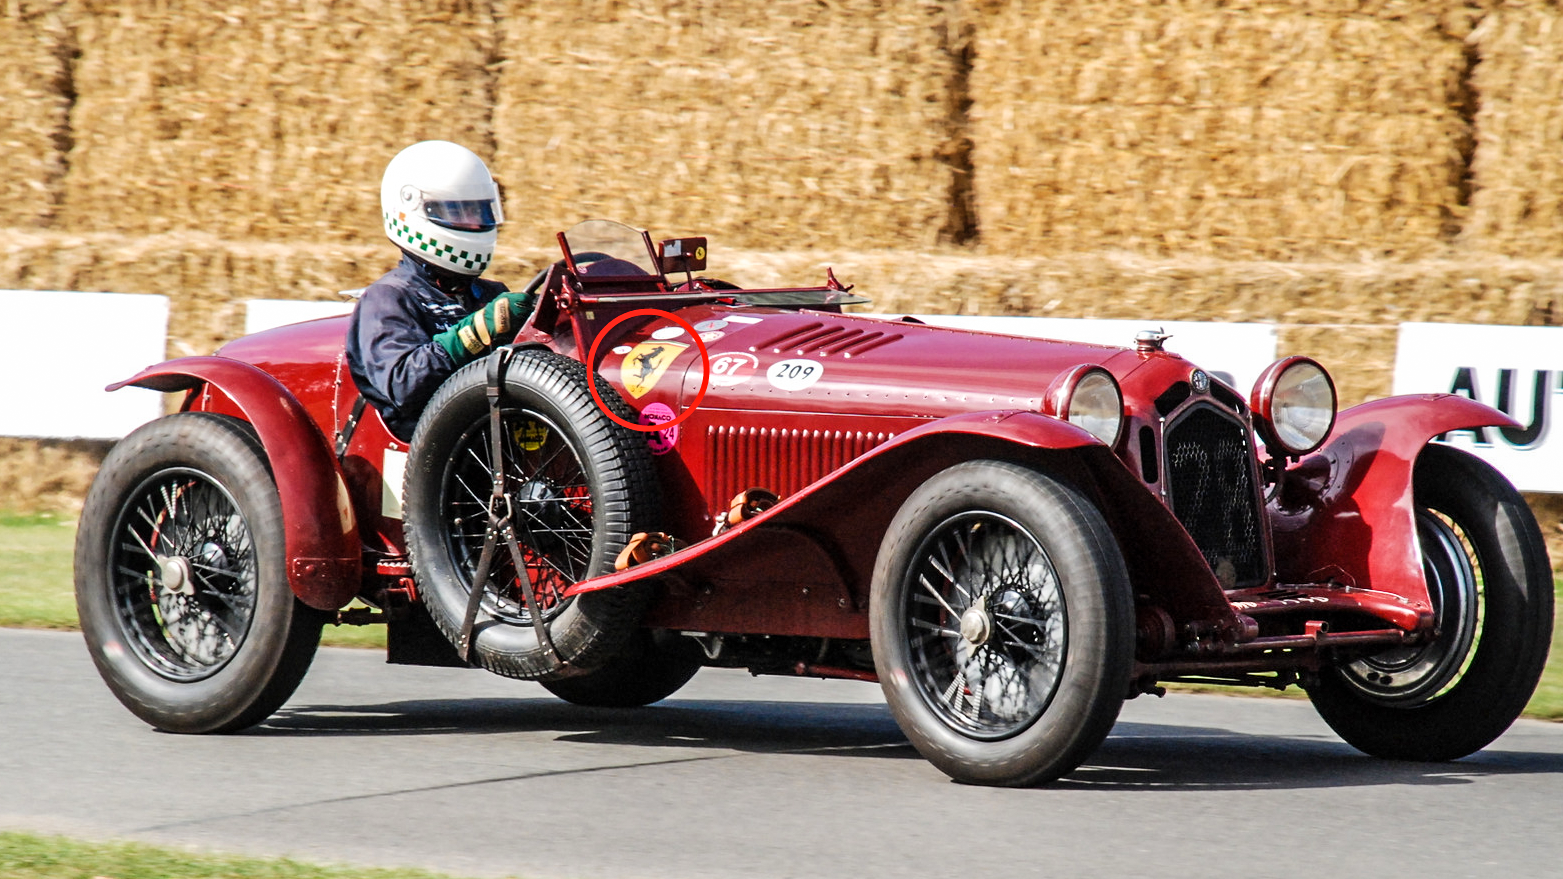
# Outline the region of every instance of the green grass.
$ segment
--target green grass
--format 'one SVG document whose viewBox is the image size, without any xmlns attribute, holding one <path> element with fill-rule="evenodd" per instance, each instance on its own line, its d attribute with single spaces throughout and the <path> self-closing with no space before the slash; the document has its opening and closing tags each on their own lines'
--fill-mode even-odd
<svg viewBox="0 0 1563 879">
<path fill-rule="evenodd" d="M 1555 601 L 1556 609 L 1551 649 L 1548 661 L 1537 689 L 1526 709 L 1527 716 L 1553 720 L 1563 720 L 1563 617 L 1563 581 L 1555 581 Z"/>
<path fill-rule="evenodd" d="M 78 628 L 72 573 L 72 556 L 76 530 L 74 521 L 52 514 L 0 514 L 0 627 L 16 627 L 73 630 Z M 342 626 L 326 625 L 321 644 L 335 646 L 385 649 L 385 630 L 383 626 Z"/>
<path fill-rule="evenodd" d="M 87 843 L 60 837 L 8 832 L 0 834 L 0 879 L 221 879 L 440 879 L 442 874 L 410 869 L 373 869 L 311 864 L 285 859 L 263 859 L 227 855 L 195 854 L 174 849 L 127 843 Z"/>
<path fill-rule="evenodd" d="M 0 626 L 74 630 L 77 626 L 71 568 L 75 523 L 51 514 L 17 515 L 0 513 Z M 1551 655 L 1538 689 L 1525 711 L 1528 716 L 1563 721 L 1563 618 L 1555 621 Z M 384 626 L 326 626 L 322 639 L 324 645 L 385 649 Z M 1248 693 L 1255 695 L 1274 694 L 1269 690 L 1245 690 L 1227 687 L 1199 688 L 1200 691 Z M 1555 581 L 1558 611 L 1563 614 L 1563 580 Z M 1299 694 L 1294 688 L 1287 693 Z"/>
<path fill-rule="evenodd" d="M 75 532 L 74 522 L 52 514 L 16 515 L 0 514 L 0 626 L 60 629 L 76 629 L 77 621 L 72 580 L 72 557 Z"/>
</svg>

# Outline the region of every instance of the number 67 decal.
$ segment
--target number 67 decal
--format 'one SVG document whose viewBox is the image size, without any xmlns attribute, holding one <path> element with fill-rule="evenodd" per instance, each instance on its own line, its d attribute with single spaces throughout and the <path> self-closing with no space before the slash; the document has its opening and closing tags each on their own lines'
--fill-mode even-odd
<svg viewBox="0 0 1563 879">
<path fill-rule="evenodd" d="M 718 386 L 734 386 L 742 383 L 754 374 L 758 368 L 759 362 L 755 355 L 742 352 L 732 352 L 715 355 L 711 358 L 709 372 L 711 384 Z"/>
</svg>

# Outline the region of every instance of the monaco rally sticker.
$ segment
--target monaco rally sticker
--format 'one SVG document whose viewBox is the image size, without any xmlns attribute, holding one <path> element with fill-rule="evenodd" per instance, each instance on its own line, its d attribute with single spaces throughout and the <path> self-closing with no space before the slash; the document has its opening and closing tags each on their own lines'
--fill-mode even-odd
<svg viewBox="0 0 1563 879">
<path fill-rule="evenodd" d="M 648 433 L 648 449 L 655 455 L 663 455 L 675 449 L 681 427 L 674 426 L 663 430 Z M 653 425 L 664 424 L 674 419 L 675 414 L 671 408 L 665 404 L 659 402 L 648 405 L 639 415 L 638 422 L 643 425 Z"/>
<path fill-rule="evenodd" d="M 807 389 L 819 381 L 823 373 L 823 364 L 816 361 L 800 359 L 790 359 L 776 362 L 767 369 L 767 378 L 771 385 L 781 390 L 794 391 Z"/>
<path fill-rule="evenodd" d="M 725 329 L 728 325 L 727 321 L 719 319 L 711 319 L 694 324 L 694 329 L 700 332 L 716 331 Z"/>
<path fill-rule="evenodd" d="M 734 386 L 744 382 L 757 371 L 759 363 L 758 358 L 753 354 L 737 352 L 716 355 L 711 358 L 709 375 L 711 383 L 718 386 Z"/>
<path fill-rule="evenodd" d="M 722 339 L 726 334 L 721 331 L 706 331 L 699 333 L 699 337 L 703 342 L 710 343 Z"/>
</svg>

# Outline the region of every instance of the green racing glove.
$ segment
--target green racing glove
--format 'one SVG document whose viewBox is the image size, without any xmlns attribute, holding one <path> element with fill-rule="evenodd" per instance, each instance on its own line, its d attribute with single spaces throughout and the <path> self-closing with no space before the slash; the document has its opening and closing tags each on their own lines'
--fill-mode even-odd
<svg viewBox="0 0 1563 879">
<path fill-rule="evenodd" d="M 459 367 L 479 357 L 495 345 L 506 343 L 534 308 L 535 298 L 532 294 L 511 293 L 507 292 L 499 295 L 446 330 L 436 334 L 433 338 L 450 356 Z"/>
</svg>

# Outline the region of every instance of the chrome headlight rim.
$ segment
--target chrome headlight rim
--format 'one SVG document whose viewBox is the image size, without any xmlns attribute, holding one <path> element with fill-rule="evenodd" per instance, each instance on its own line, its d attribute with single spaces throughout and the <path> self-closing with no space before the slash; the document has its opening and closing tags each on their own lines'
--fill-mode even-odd
<svg viewBox="0 0 1563 879">
<path fill-rule="evenodd" d="M 1327 440 L 1333 429 L 1338 412 L 1338 394 L 1332 377 L 1321 364 L 1309 357 L 1294 355 L 1277 361 L 1266 368 L 1256 381 L 1250 396 L 1250 408 L 1254 416 L 1256 428 L 1267 447 L 1290 457 L 1300 457 L 1316 450 Z M 1327 409 L 1328 416 L 1320 423 L 1316 417 L 1312 426 L 1300 427 L 1288 415 L 1288 408 Z M 1328 405 L 1324 408 L 1297 397 L 1308 392 L 1299 390 L 1310 381 L 1315 391 L 1321 388 L 1327 391 Z"/>
<path fill-rule="evenodd" d="M 1122 391 L 1113 375 L 1104 367 L 1094 364 L 1080 364 L 1059 375 L 1050 386 L 1044 400 L 1044 413 L 1066 421 L 1086 431 L 1111 448 L 1123 437 L 1125 416 Z"/>
</svg>

